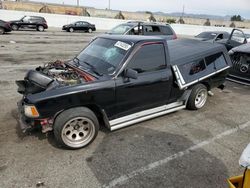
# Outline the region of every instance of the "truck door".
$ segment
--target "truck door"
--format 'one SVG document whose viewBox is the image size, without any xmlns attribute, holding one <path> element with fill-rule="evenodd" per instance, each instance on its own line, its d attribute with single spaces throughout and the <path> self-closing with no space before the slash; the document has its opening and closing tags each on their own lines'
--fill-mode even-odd
<svg viewBox="0 0 250 188">
<path fill-rule="evenodd" d="M 121 74 L 116 80 L 116 113 L 118 117 L 138 112 L 144 110 L 160 106 L 168 103 L 170 95 L 172 83 L 172 78 L 173 80 L 171 69 L 167 67 L 166 60 L 166 54 L 165 49 L 163 43 L 147 43 L 142 45 L 139 49 L 132 57 L 126 65 L 125 70 L 131 69 L 138 72 L 136 79 L 128 78 L 125 77 Z"/>
</svg>

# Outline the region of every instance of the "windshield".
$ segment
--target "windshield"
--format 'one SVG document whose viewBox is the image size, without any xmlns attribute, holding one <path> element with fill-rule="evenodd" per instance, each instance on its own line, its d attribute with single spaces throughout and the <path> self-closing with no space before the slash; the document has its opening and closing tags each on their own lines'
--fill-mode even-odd
<svg viewBox="0 0 250 188">
<path fill-rule="evenodd" d="M 204 32 L 202 33 L 201 33 L 195 37 L 199 38 L 212 39 L 213 39 L 218 35 L 216 33 Z"/>
<path fill-rule="evenodd" d="M 98 38 L 95 40 L 86 47 L 74 60 L 76 66 L 79 66 L 79 68 L 86 69 L 86 68 L 98 75 L 111 74 L 115 71 L 117 67 L 121 62 L 132 46 L 132 43 L 119 41 L 115 40 L 100 38 Z"/>
<path fill-rule="evenodd" d="M 130 30 L 132 27 L 133 29 L 133 25 L 132 25 L 123 24 L 119 25 L 113 28 L 109 33 L 112 34 L 123 34 Z"/>
</svg>

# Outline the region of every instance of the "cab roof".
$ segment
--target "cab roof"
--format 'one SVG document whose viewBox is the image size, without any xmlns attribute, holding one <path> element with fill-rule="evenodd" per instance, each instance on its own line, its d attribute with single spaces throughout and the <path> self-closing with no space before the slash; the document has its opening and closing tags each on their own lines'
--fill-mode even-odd
<svg viewBox="0 0 250 188">
<path fill-rule="evenodd" d="M 106 35 L 101 35 L 96 38 L 102 38 L 114 40 L 120 41 L 129 42 L 137 43 L 143 41 L 161 41 L 163 42 L 167 40 L 160 37 L 154 36 L 150 36 L 134 35 L 114 35 L 104 34 Z"/>
</svg>

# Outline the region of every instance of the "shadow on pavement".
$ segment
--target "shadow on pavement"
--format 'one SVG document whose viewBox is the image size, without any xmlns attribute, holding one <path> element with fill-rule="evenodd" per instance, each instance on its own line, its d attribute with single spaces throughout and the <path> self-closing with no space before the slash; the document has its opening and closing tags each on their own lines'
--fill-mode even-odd
<svg viewBox="0 0 250 188">
<path fill-rule="evenodd" d="M 164 132 L 159 132 L 151 129 L 139 127 L 130 128 L 115 132 L 106 135 L 99 147 L 94 151 L 92 156 L 86 159 L 88 165 L 99 181 L 103 185 L 107 185 L 113 180 L 156 161 L 161 160 L 174 154 L 180 151 L 182 151 L 194 145 L 191 141 L 184 137 L 179 135 L 175 135 Z M 212 187 L 210 188 L 226 187 L 227 170 L 226 166 L 221 161 L 202 149 L 198 149 L 198 150 L 173 160 L 154 169 L 147 171 L 132 178 L 120 186 L 129 187 L 198 187 Z"/>
</svg>

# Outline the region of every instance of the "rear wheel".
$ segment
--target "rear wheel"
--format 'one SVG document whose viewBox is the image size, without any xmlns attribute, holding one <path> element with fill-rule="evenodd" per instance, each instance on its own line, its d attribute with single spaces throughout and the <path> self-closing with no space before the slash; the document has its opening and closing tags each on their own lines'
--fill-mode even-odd
<svg viewBox="0 0 250 188">
<path fill-rule="evenodd" d="M 187 109 L 193 110 L 197 110 L 202 108 L 205 104 L 207 100 L 208 96 L 208 94 L 207 87 L 205 85 L 201 84 L 198 84 L 193 87 L 187 103 Z"/>
<path fill-rule="evenodd" d="M 0 26 L 0 35 L 4 34 L 4 28 L 1 28 Z"/>
<path fill-rule="evenodd" d="M 11 26 L 12 30 L 17 31 L 19 29 L 18 25 L 14 24 Z"/>
<path fill-rule="evenodd" d="M 44 30 L 44 26 L 40 25 L 38 26 L 37 27 L 37 31 L 43 32 Z"/>
<path fill-rule="evenodd" d="M 73 28 L 69 28 L 68 32 L 69 31 L 70 32 L 74 32 L 74 29 Z"/>
<path fill-rule="evenodd" d="M 76 107 L 78 108 L 73 108 L 65 111 L 60 114 L 56 119 L 54 125 L 54 133 L 55 137 L 59 144 L 60 144 L 65 147 L 72 149 L 76 149 L 84 147 L 91 143 L 96 137 L 98 133 L 99 127 L 99 123 L 96 116 L 95 115 L 90 109 L 83 107 Z"/>
</svg>

